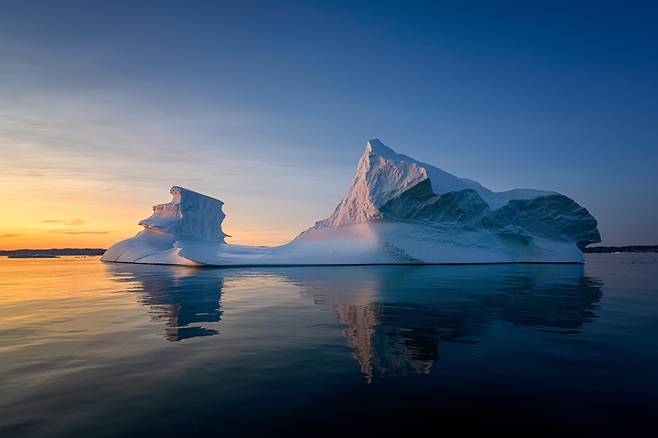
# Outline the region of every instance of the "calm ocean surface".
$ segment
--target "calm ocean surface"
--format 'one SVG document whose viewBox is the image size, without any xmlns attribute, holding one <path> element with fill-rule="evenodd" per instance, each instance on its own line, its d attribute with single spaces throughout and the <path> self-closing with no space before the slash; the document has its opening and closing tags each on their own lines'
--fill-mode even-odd
<svg viewBox="0 0 658 438">
<path fill-rule="evenodd" d="M 334 432 L 343 435 L 430 431 L 432 436 L 457 430 L 524 432 L 528 434 L 646 432 L 651 435 L 658 415 L 658 254 L 588 255 L 586 265 L 531 265 L 312 267 L 240 269 L 198 269 L 101 263 L 98 258 L 0 259 L 0 437 L 191 436 L 313 434 Z"/>
</svg>

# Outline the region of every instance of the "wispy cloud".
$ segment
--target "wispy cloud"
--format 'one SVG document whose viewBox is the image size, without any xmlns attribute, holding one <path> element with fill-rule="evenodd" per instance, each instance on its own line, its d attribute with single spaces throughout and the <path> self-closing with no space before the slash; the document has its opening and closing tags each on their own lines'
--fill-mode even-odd
<svg viewBox="0 0 658 438">
<path fill-rule="evenodd" d="M 111 231 L 88 230 L 61 229 L 54 229 L 48 231 L 51 233 L 55 233 L 73 235 L 98 235 L 107 234 Z"/>
<path fill-rule="evenodd" d="M 1 234 L 0 237 L 5 238 L 9 238 L 18 237 L 24 235 L 21 233 L 4 233 L 6 234 Z"/>
<path fill-rule="evenodd" d="M 81 226 L 88 222 L 87 221 L 79 218 L 74 218 L 70 220 L 58 219 L 46 219 L 41 221 L 42 223 L 51 224 L 61 224 L 71 226 Z"/>
</svg>

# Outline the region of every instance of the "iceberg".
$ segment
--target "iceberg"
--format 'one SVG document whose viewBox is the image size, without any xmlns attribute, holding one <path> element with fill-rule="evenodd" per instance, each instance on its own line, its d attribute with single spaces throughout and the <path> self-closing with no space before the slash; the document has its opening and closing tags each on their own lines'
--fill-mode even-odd
<svg viewBox="0 0 658 438">
<path fill-rule="evenodd" d="M 237 245 L 226 243 L 222 225 L 224 218 L 222 201 L 175 185 L 170 191 L 173 199 L 170 203 L 153 206 L 153 215 L 138 223 L 145 228 L 135 236 L 111 246 L 102 257 L 103 261 L 134 263 L 224 266 L 334 265 L 367 264 L 460 264 L 483 263 L 583 263 L 582 249 L 589 244 L 601 241 L 596 219 L 584 208 L 568 197 L 556 192 L 530 189 L 516 189 L 497 193 L 470 179 L 459 178 L 436 167 L 395 152 L 375 138 L 368 142 L 349 190 L 331 215 L 300 234 L 287 244 L 273 247 Z"/>
</svg>

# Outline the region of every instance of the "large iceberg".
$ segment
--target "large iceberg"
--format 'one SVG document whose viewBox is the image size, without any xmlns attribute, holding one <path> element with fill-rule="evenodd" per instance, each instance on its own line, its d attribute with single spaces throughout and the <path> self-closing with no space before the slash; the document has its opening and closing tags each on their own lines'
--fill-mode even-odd
<svg viewBox="0 0 658 438">
<path fill-rule="evenodd" d="M 229 266 L 385 264 L 494 263 L 542 262 L 549 263 L 583 263 L 582 247 L 601 240 L 595 219 L 586 209 L 567 197 L 556 192 L 527 189 L 494 192 L 469 179 L 459 178 L 438 168 L 397 153 L 376 139 L 368 142 L 350 189 L 330 217 L 317 223 L 286 244 L 274 247 L 250 246 L 227 244 L 221 227 L 224 216 L 221 201 L 181 187 L 172 187 L 173 200 L 167 204 L 155 205 L 152 216 L 140 222 L 144 229 L 134 237 L 112 245 L 101 258 L 105 261 L 136 263 Z"/>
</svg>

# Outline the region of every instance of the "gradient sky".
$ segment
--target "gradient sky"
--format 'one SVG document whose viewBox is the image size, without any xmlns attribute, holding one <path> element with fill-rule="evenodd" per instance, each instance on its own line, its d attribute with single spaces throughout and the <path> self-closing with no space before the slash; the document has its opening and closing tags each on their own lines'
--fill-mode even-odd
<svg viewBox="0 0 658 438">
<path fill-rule="evenodd" d="M 29 1 L 2 1 L 0 28 L 0 195 L 5 206 L 0 221 L 0 248 L 70 246 L 105 246 L 139 231 L 136 221 L 150 215 L 152 204 L 170 201 L 169 186 L 181 185 L 224 200 L 227 217 L 224 227 L 235 243 L 283 243 L 302 230 L 330 214 L 347 189 L 367 139 L 377 137 L 396 150 L 497 190 L 525 187 L 558 190 L 587 207 L 598 220 L 605 244 L 658 244 L 658 11 L 649 4 L 549 2 L 454 2 L 431 5 L 411 2 L 300 2 Z"/>
</svg>

